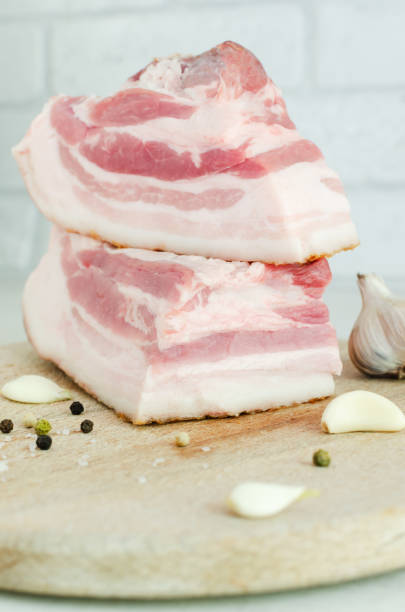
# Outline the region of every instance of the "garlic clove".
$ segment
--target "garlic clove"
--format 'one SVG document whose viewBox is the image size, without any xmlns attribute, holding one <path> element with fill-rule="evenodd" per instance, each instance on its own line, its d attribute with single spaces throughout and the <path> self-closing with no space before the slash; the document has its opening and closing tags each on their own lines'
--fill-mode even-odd
<svg viewBox="0 0 405 612">
<path fill-rule="evenodd" d="M 321 425 L 323 430 L 327 433 L 342 433 L 362 431 L 392 432 L 402 430 L 405 426 L 405 416 L 395 403 L 383 396 L 375 393 L 363 390 L 357 390 L 345 393 L 333 399 L 327 406 L 321 418 Z"/>
<path fill-rule="evenodd" d="M 5 384 L 1 390 L 2 395 L 7 398 L 14 401 L 24 403 L 49 403 L 69 399 L 71 399 L 71 393 L 67 390 L 62 388 L 51 380 L 41 376 L 35 375 L 24 375 Z"/>
<path fill-rule="evenodd" d="M 405 300 L 396 298 L 389 290 L 382 279 L 374 274 L 358 274 L 358 283 L 362 299 L 362 309 L 355 323 L 349 339 L 349 355 L 354 365 L 362 372 L 371 376 L 401 378 L 405 377 Z"/>
<path fill-rule="evenodd" d="M 239 484 L 232 490 L 226 501 L 229 509 L 236 515 L 246 518 L 263 518 L 271 516 L 278 513 L 305 494 L 306 488 L 302 486 L 292 486 L 270 483 L 254 482 L 252 481 Z"/>
</svg>

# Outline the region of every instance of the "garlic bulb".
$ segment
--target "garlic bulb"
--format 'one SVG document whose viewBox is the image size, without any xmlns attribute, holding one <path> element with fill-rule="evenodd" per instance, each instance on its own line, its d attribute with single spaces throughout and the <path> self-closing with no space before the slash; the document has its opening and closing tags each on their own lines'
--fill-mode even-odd
<svg viewBox="0 0 405 612">
<path fill-rule="evenodd" d="M 362 299 L 362 309 L 352 330 L 349 341 L 349 355 L 354 365 L 362 372 L 368 375 L 379 377 L 405 378 L 405 300 L 396 298 L 389 290 L 382 279 L 374 274 L 358 274 L 358 282 Z"/>
</svg>

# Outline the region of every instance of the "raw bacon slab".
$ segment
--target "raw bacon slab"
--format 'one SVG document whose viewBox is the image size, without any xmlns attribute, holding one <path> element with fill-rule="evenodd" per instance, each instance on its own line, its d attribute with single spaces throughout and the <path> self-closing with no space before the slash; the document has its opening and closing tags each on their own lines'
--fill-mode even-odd
<svg viewBox="0 0 405 612">
<path fill-rule="evenodd" d="M 54 226 L 48 251 L 27 282 L 23 302 L 26 329 L 30 340 L 41 356 L 54 362 L 90 393 L 135 423 L 231 415 L 288 405 L 330 395 L 334 389 L 333 374 L 340 374 L 341 366 L 335 333 L 329 321 L 328 311 L 322 300 L 323 290 L 330 280 L 330 270 L 325 258 L 312 263 L 277 266 L 260 263 L 232 262 L 130 248 L 118 249 L 90 238 L 67 232 Z"/>
<path fill-rule="evenodd" d="M 121 90 L 110 98 L 56 96 L 49 101 L 14 152 L 28 190 L 41 211 L 50 219 L 65 228 L 115 244 L 233 260 L 287 263 L 303 262 L 356 246 L 358 239 L 339 177 L 328 166 L 316 145 L 300 136 L 289 117 L 281 94 L 254 55 L 240 45 L 228 41 L 198 56 L 175 56 L 154 61 L 127 81 Z"/>
</svg>

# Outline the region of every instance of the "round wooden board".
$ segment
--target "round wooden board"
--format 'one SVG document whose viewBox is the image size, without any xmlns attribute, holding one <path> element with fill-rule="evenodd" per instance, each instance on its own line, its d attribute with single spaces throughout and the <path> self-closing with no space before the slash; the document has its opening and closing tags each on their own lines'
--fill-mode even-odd
<svg viewBox="0 0 405 612">
<path fill-rule="evenodd" d="M 320 431 L 320 418 L 326 401 L 236 418 L 135 427 L 117 418 L 114 412 L 93 400 L 50 364 L 39 359 L 27 344 L 16 344 L 0 348 L 0 384 L 23 373 L 40 373 L 73 390 L 74 397 L 86 405 L 84 416 L 71 416 L 68 401 L 49 405 L 26 406 L 0 399 L 0 418 L 12 417 L 16 426 L 10 436 L 0 434 L 0 460 L 9 467 L 0 473 L 0 588 L 13 590 L 65 595 L 154 598 L 264 592 L 341 581 L 405 566 L 405 431 L 394 434 L 368 434 L 327 435 Z M 223 500 L 236 483 L 250 479 L 303 485 L 320 490 L 320 496 L 302 500 L 275 517 L 262 520 L 244 520 L 228 513 Z M 337 393 L 358 388 L 379 391 L 405 407 L 405 382 L 366 380 L 345 361 L 344 375 L 337 382 Z M 53 446 L 47 453 L 32 449 L 33 437 L 21 424 L 22 415 L 29 409 L 53 422 Z M 333 460 L 328 470 L 311 465 L 312 452 L 321 446 L 329 451 Z M 192 440 L 187 448 L 176 448 L 173 438 L 178 431 L 188 431 Z M 94 420 L 94 431 L 86 436 L 79 431 L 82 418 Z"/>
</svg>

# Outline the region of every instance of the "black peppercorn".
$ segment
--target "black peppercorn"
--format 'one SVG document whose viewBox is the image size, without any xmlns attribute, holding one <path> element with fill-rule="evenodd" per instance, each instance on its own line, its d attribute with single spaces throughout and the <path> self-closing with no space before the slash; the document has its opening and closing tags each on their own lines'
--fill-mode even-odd
<svg viewBox="0 0 405 612">
<path fill-rule="evenodd" d="M 78 415 L 82 413 L 84 410 L 84 408 L 81 402 L 77 401 L 74 401 L 70 406 L 71 413 L 74 415 Z"/>
<path fill-rule="evenodd" d="M 52 438 L 48 435 L 39 435 L 37 438 L 36 443 L 37 447 L 41 450 L 47 450 L 51 447 L 52 443 Z"/>
<path fill-rule="evenodd" d="M 2 433 L 6 434 L 10 433 L 13 429 L 14 426 L 12 420 L 8 419 L 3 419 L 0 423 L 0 430 Z"/>
<path fill-rule="evenodd" d="M 93 429 L 93 423 L 91 420 L 85 419 L 81 424 L 81 431 L 86 434 L 91 432 Z"/>
</svg>

